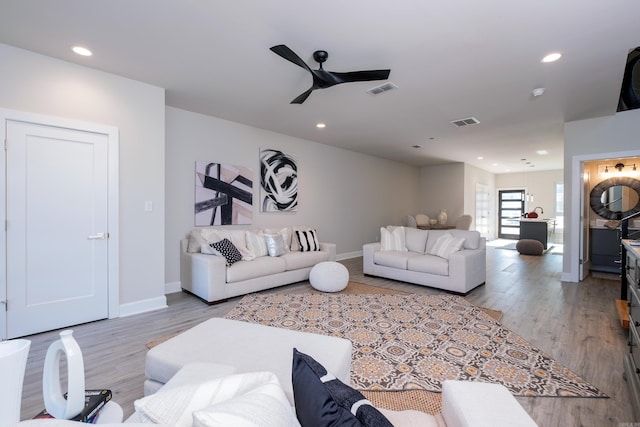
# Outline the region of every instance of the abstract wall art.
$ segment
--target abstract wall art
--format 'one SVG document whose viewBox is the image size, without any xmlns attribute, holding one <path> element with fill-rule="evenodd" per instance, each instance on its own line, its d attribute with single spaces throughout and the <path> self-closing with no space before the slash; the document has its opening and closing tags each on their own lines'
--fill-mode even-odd
<svg viewBox="0 0 640 427">
<path fill-rule="evenodd" d="M 197 161 L 195 168 L 195 226 L 225 225 L 236 224 L 252 224 L 253 171 L 248 167 L 210 162 Z"/>
<path fill-rule="evenodd" d="M 293 212 L 297 211 L 298 201 L 298 187 L 297 183 L 298 173 L 296 160 L 292 156 L 275 149 L 261 149 L 260 154 L 260 177 L 261 181 L 260 196 L 260 206 L 261 212 Z"/>
</svg>

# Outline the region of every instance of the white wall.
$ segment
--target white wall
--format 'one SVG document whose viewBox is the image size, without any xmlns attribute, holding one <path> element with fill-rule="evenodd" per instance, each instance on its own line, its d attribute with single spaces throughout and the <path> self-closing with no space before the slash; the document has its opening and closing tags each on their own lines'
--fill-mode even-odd
<svg viewBox="0 0 640 427">
<path fill-rule="evenodd" d="M 564 176 L 563 170 L 553 170 L 551 171 L 545 171 L 517 173 L 500 174 L 496 175 L 496 188 L 524 188 L 529 193 L 534 195 L 533 202 L 526 203 L 525 210 L 527 212 L 533 211 L 536 207 L 541 207 L 545 213 L 541 217 L 546 218 L 557 217 L 555 202 L 556 204 L 555 184 L 563 182 Z M 536 212 L 540 215 L 540 209 Z"/>
<path fill-rule="evenodd" d="M 579 220 L 582 209 L 580 194 L 582 186 L 582 178 L 580 174 L 580 165 L 585 161 L 619 157 L 630 157 L 640 155 L 640 110 L 631 110 L 616 114 L 612 116 L 566 123 L 564 127 L 565 142 L 564 146 L 565 218 L 563 272 L 562 281 L 578 281 L 579 257 L 579 243 L 580 225 Z"/>
<path fill-rule="evenodd" d="M 487 186 L 490 193 L 489 208 L 489 228 L 487 236 L 489 240 L 494 239 L 496 235 L 495 223 L 496 213 L 495 193 L 496 183 L 496 175 L 489 172 L 467 164 L 464 164 L 464 206 L 463 210 L 464 214 L 468 214 L 473 216 L 473 221 L 470 228 L 475 230 L 476 212 L 476 190 L 477 184 L 482 184 Z"/>
<path fill-rule="evenodd" d="M 419 168 L 283 135 L 224 120 L 173 108 L 166 107 L 166 236 L 165 279 L 169 290 L 175 289 L 179 278 L 179 242 L 194 226 L 194 166 L 196 160 L 242 165 L 254 170 L 254 184 L 253 225 L 257 227 L 270 226 L 305 225 L 317 227 L 320 240 L 337 244 L 337 253 L 341 258 L 360 255 L 363 244 L 378 240 L 380 225 L 401 224 L 404 216 L 418 209 Z M 296 213 L 260 213 L 257 201 L 259 184 L 259 148 L 276 148 L 294 156 L 298 163 L 299 207 Z"/>
<path fill-rule="evenodd" d="M 419 212 L 414 212 L 427 214 L 431 218 L 436 218 L 441 209 L 446 209 L 449 222 L 461 215 L 469 212 L 464 212 L 465 206 L 464 193 L 465 195 L 465 165 L 462 163 L 452 163 L 454 164 L 439 165 L 423 167 L 420 170 L 420 199 Z"/>
<path fill-rule="evenodd" d="M 119 128 L 120 152 L 119 178 L 120 210 L 120 296 L 121 312 L 126 314 L 165 306 L 163 265 L 164 261 L 164 93 L 163 89 L 0 44 L 0 107 L 9 109 L 113 126 Z M 144 212 L 144 201 L 153 201 L 154 212 Z"/>
</svg>

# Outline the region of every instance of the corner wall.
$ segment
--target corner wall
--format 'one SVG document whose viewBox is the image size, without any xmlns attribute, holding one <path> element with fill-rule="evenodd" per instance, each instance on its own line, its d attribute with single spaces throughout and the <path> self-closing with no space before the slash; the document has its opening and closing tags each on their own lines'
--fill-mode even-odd
<svg viewBox="0 0 640 427">
<path fill-rule="evenodd" d="M 165 278 L 168 291 L 177 290 L 179 283 L 179 242 L 194 226 L 194 168 L 196 160 L 242 165 L 254 170 L 253 196 L 253 223 L 254 227 L 305 225 L 317 228 L 320 240 L 337 244 L 338 258 L 345 258 L 361 255 L 362 244 L 379 240 L 379 227 L 391 224 L 401 224 L 404 216 L 418 208 L 419 181 L 419 168 L 279 134 L 240 124 L 171 107 L 166 107 L 166 229 Z M 299 206 L 297 213 L 260 213 L 258 204 L 259 172 L 259 148 L 276 148 L 294 156 L 298 162 Z"/>
<path fill-rule="evenodd" d="M 121 316 L 166 306 L 163 269 L 164 257 L 164 133 L 164 89 L 116 76 L 5 45 L 0 43 L 0 106 L 4 108 L 112 126 L 119 128 L 120 153 L 119 166 L 120 222 L 119 271 Z M 152 201 L 154 208 L 152 212 L 144 212 L 144 201 Z"/>
</svg>

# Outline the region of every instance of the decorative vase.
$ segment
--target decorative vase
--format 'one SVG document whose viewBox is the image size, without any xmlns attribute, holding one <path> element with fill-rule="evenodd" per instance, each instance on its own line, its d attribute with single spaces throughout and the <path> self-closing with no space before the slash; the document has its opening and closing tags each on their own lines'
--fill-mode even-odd
<svg viewBox="0 0 640 427">
<path fill-rule="evenodd" d="M 446 209 L 441 209 L 439 214 L 438 215 L 438 223 L 441 225 L 446 225 L 447 221 L 447 214 Z"/>
<path fill-rule="evenodd" d="M 7 427 L 16 425 L 20 420 L 23 382 L 27 359 L 31 343 L 29 340 L 20 339 L 0 342 L 0 386 L 0 427 Z"/>
<path fill-rule="evenodd" d="M 84 371 L 84 366 L 82 353 L 78 344 L 72 335 L 72 330 L 60 331 L 60 339 L 52 343 L 49 347 L 46 354 L 43 373 L 43 395 L 45 407 L 48 413 L 57 419 L 71 419 L 80 413 L 84 407 L 85 394 Z M 67 398 L 62 394 L 60 379 L 60 357 L 64 352 L 67 364 Z"/>
</svg>

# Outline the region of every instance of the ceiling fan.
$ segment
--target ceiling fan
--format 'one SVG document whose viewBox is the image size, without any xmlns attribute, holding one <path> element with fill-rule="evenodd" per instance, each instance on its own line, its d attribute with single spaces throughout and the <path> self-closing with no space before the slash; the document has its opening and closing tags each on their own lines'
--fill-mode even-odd
<svg viewBox="0 0 640 427">
<path fill-rule="evenodd" d="M 352 82 L 379 80 L 383 80 L 387 79 L 390 73 L 390 69 L 382 70 L 372 70 L 348 72 L 334 72 L 323 70 L 323 63 L 328 59 L 328 53 L 322 50 L 314 51 L 313 56 L 314 60 L 319 63 L 319 69 L 313 70 L 296 54 L 289 48 L 285 45 L 277 45 L 270 48 L 270 50 L 285 59 L 303 68 L 311 73 L 313 78 L 312 87 L 291 101 L 292 104 L 302 104 L 309 96 L 313 90 L 320 89 L 324 89 L 338 84 Z"/>
</svg>

